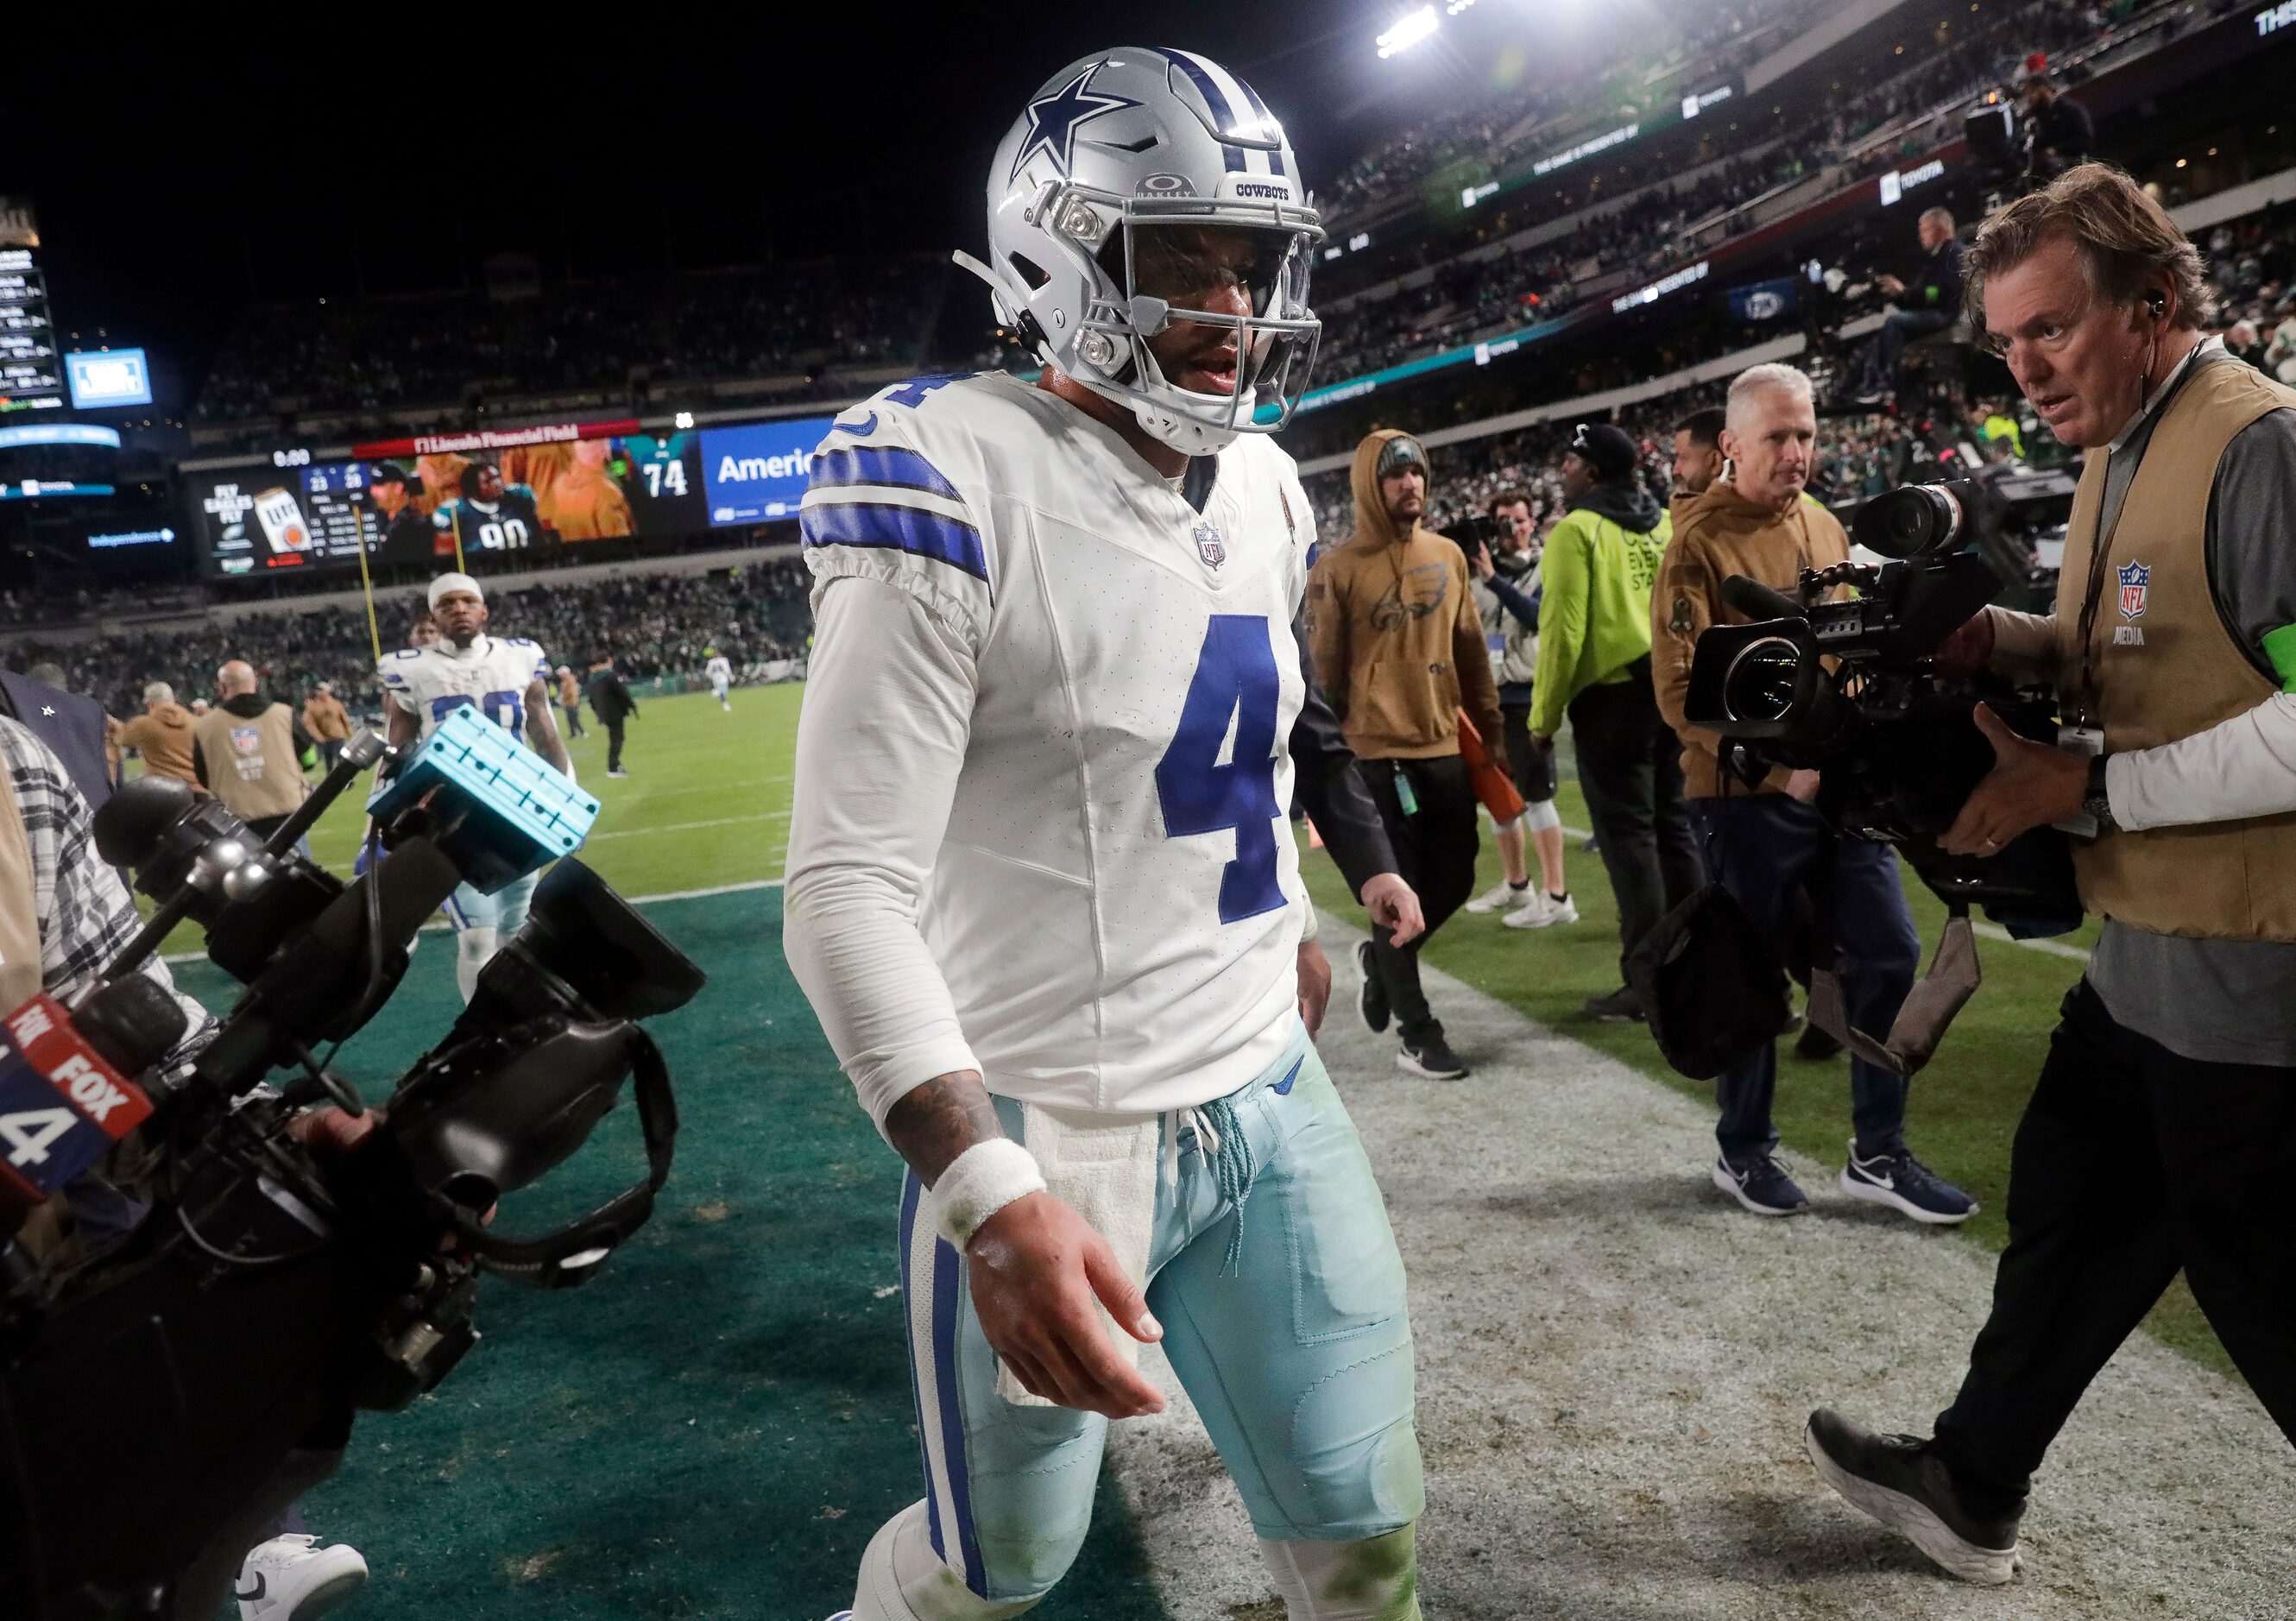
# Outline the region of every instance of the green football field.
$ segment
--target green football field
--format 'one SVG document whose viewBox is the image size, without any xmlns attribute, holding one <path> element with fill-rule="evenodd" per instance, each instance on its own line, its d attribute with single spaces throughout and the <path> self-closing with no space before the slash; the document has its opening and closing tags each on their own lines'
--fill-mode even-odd
<svg viewBox="0 0 2296 1621">
<path fill-rule="evenodd" d="M 860 1550 L 882 1519 L 920 1494 L 892 1240 L 898 1168 L 854 1101 L 780 954 L 780 896 L 799 686 L 736 691 L 731 716 L 703 695 L 649 700 L 629 730 L 626 780 L 605 780 L 602 734 L 573 741 L 578 773 L 603 805 L 584 858 L 632 897 L 711 976 L 693 1005 L 653 1026 L 673 1068 L 684 1125 L 676 1166 L 652 1224 L 586 1289 L 541 1295 L 489 1280 L 478 1319 L 487 1339 L 440 1388 L 404 1414 L 363 1418 L 345 1469 L 308 1503 L 313 1529 L 362 1548 L 375 1571 L 356 1613 L 401 1621 L 456 1617 L 614 1621 L 626 1617 L 820 1618 L 845 1605 Z M 2009 1142 L 2077 962 L 1987 940 L 1984 986 L 1914 1086 L 1909 1136 L 1919 1154 L 1984 1201 L 1964 1241 L 2000 1244 Z M 1462 913 L 1437 937 L 1429 959 L 1480 988 L 1695 1097 L 1711 1089 L 1670 1075 L 1641 1027 L 1576 1023 L 1579 1002 L 1616 984 L 1615 916 L 1598 859 L 1569 839 L 1579 925 L 1524 934 Z M 457 1009 L 450 939 L 429 934 L 398 995 L 345 1051 L 344 1066 L 375 1099 L 445 1029 Z M 1120 1502 L 1104 1482 L 1093 1548 L 1040 1616 L 1120 1621 L 1165 1616 Z M 633 1118 L 623 1109 L 550 1182 L 505 1201 L 501 1229 L 521 1234 L 588 1209 L 643 1172 Z M 1831 1172 L 1849 1135 L 1846 1064 L 1800 1064 L 1783 1057 L 1777 1119 L 1789 1150 Z M 2219 1368 L 2228 1365 L 2181 1285 L 2151 1325 L 2172 1343 Z M 315 831 L 319 859 L 347 872 L 361 828 L 354 795 Z M 1357 918 L 1328 859 L 1314 853 L 1305 864 L 1318 902 Z M 233 987 L 205 962 L 178 962 L 184 982 L 220 1010 Z M 1919 892 L 1915 915 L 1931 942 L 1942 913 Z M 1564 822 L 1584 826 L 1583 803 L 1565 783 Z"/>
</svg>

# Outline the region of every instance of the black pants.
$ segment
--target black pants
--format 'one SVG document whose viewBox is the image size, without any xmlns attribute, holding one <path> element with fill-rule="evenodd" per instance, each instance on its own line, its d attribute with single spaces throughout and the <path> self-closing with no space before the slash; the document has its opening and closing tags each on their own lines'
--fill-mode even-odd
<svg viewBox="0 0 2296 1621">
<path fill-rule="evenodd" d="M 1422 946 L 1472 892 L 1480 834 L 1476 798 L 1462 758 L 1456 755 L 1424 759 L 1362 761 L 1359 767 L 1374 799 L 1394 849 L 1399 873 L 1419 896 L 1425 920 L 1425 932 L 1404 946 L 1394 946 L 1388 929 L 1374 927 L 1373 959 L 1402 1038 L 1414 1044 L 1428 1033 L 1441 1034 L 1441 1023 L 1431 1013 L 1420 982 L 1418 955 Z M 1415 809 L 1406 815 L 1398 784 L 1398 774 L 1408 782 Z"/>
<path fill-rule="evenodd" d="M 608 760 L 607 765 L 609 772 L 619 770 L 624 742 L 626 721 L 624 717 L 602 720 L 609 739 Z"/>
<path fill-rule="evenodd" d="M 2282 1431 L 2296 1441 L 2296 1069 L 2188 1060 L 2118 1025 L 2086 979 L 2067 995 L 2043 1071 L 2014 1138 L 2007 1197 L 2009 1243 L 1998 1264 L 1991 1315 L 1974 1343 L 1969 1371 L 1955 1403 L 1936 1420 L 1937 1446 L 1959 1482 L 1984 1504 L 2014 1502 L 2091 1380 L 2181 1270 L 2232 1359 Z"/>
<path fill-rule="evenodd" d="M 316 746 L 321 757 L 323 770 L 331 772 L 337 764 L 347 740 L 326 738 L 316 740 Z"/>
<path fill-rule="evenodd" d="M 1569 705 L 1581 787 L 1620 913 L 1623 959 L 1661 918 L 1706 881 L 1699 842 L 1686 807 L 1680 764 L 1681 744 L 1657 707 L 1647 659 L 1631 667 L 1628 681 L 1584 689 Z"/>
<path fill-rule="evenodd" d="M 1887 392 L 1894 389 L 1898 362 L 1906 343 L 1914 337 L 1925 336 L 1943 330 L 1952 323 L 1952 315 L 1941 310 L 1890 311 L 1882 327 L 1875 332 L 1864 361 L 1863 392 L 1868 394 Z"/>
<path fill-rule="evenodd" d="M 582 720 L 579 703 L 561 706 L 567 718 L 569 737 L 579 737 L 586 734 Z"/>
<path fill-rule="evenodd" d="M 1521 704 L 1503 704 L 1502 714 L 1505 725 L 1505 751 L 1513 783 L 1528 806 L 1554 799 L 1557 785 L 1554 751 L 1539 749 L 1531 744 L 1529 725 L 1530 705 L 1527 702 Z"/>
</svg>

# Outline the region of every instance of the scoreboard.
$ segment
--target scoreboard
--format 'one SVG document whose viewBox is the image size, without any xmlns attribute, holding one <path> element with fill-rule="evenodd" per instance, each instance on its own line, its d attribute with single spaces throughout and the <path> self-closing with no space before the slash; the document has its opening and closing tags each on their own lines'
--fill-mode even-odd
<svg viewBox="0 0 2296 1621">
<path fill-rule="evenodd" d="M 22 198 L 0 195 L 0 414 L 62 408 L 65 403 L 65 389 L 40 259 L 39 235 L 29 201 Z"/>
<path fill-rule="evenodd" d="M 363 548 L 376 567 L 420 562 L 451 568 L 456 553 L 543 551 L 614 539 L 694 533 L 707 528 L 699 433 L 647 434 L 633 420 L 409 438 L 353 446 L 356 460 L 322 459 L 302 449 L 273 452 L 268 461 L 211 469 L 187 487 L 208 569 L 220 577 L 357 567 Z"/>
</svg>

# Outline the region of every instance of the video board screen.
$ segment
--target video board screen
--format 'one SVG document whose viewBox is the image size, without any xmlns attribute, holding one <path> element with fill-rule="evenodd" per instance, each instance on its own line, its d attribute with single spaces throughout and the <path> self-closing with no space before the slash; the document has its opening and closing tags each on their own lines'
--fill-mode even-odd
<svg viewBox="0 0 2296 1621">
<path fill-rule="evenodd" d="M 213 474 L 193 491 L 204 522 L 205 555 L 218 577 L 249 577 L 286 569 L 356 567 L 363 545 L 373 568 L 422 562 L 450 568 L 455 556 L 530 551 L 620 537 L 690 533 L 705 527 L 697 434 L 576 433 L 562 438 L 492 447 L 475 442 L 482 436 L 436 437 L 360 446 L 362 460 L 312 463 L 300 451 L 277 454 L 283 466 Z"/>
<path fill-rule="evenodd" d="M 39 253 L 40 237 L 30 203 L 24 198 L 0 195 L 0 413 L 62 407 L 64 389 Z"/>
<path fill-rule="evenodd" d="M 140 348 L 116 349 L 70 353 L 64 357 L 70 399 L 75 409 L 95 409 L 137 406 L 154 403 L 145 351 Z"/>
<path fill-rule="evenodd" d="M 703 430 L 701 436 L 709 523 L 714 526 L 757 523 L 795 517 L 806 489 L 809 455 L 829 431 L 834 418 L 824 415 Z"/>
</svg>

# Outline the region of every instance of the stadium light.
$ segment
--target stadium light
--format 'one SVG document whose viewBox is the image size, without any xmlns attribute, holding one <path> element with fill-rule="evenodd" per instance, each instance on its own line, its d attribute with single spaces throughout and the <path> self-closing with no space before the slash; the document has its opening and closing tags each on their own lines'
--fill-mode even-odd
<svg viewBox="0 0 2296 1621">
<path fill-rule="evenodd" d="M 1378 54 L 1383 61 L 1422 42 L 1432 35 L 1439 25 L 1433 4 L 1430 3 L 1400 19 L 1389 29 L 1377 37 Z"/>
</svg>

